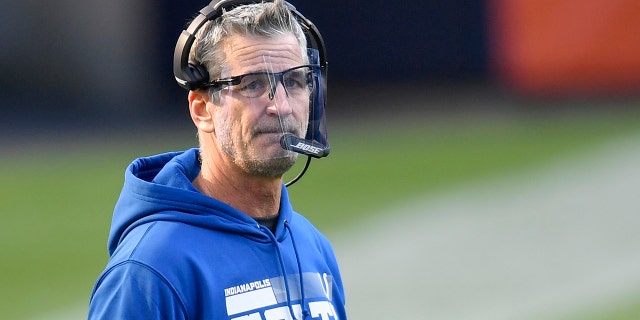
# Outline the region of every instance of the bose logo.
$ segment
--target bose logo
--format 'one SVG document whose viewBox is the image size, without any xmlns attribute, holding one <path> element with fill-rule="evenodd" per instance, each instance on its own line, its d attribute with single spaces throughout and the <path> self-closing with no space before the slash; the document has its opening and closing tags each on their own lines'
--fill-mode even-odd
<svg viewBox="0 0 640 320">
<path fill-rule="evenodd" d="M 306 144 L 302 142 L 298 142 L 298 144 L 293 147 L 295 148 L 309 152 L 317 155 L 321 153 L 322 149 L 311 145 Z"/>
</svg>

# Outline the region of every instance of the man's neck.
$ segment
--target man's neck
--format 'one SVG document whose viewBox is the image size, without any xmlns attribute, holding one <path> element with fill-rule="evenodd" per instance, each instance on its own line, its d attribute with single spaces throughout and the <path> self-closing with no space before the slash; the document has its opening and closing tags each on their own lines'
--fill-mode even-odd
<svg viewBox="0 0 640 320">
<path fill-rule="evenodd" d="M 256 218 L 273 216 L 279 212 L 281 193 L 281 179 L 258 177 L 236 174 L 229 174 L 229 171 L 212 172 L 204 163 L 200 173 L 193 182 L 194 186 L 203 193 L 211 197 L 226 203 L 231 206 L 252 217 Z"/>
</svg>

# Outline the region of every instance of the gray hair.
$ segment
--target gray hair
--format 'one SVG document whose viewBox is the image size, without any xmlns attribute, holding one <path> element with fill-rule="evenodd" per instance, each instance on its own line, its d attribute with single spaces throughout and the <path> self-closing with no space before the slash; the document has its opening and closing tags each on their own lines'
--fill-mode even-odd
<svg viewBox="0 0 640 320">
<path fill-rule="evenodd" d="M 297 39 L 300 46 L 301 54 L 307 64 L 307 42 L 304 31 L 283 0 L 276 0 L 272 2 L 265 2 L 238 6 L 229 11 L 224 11 L 220 17 L 212 21 L 207 22 L 196 34 L 196 39 L 190 53 L 189 60 L 203 64 L 207 69 L 212 80 L 220 77 L 226 59 L 222 45 L 223 40 L 228 37 L 234 35 L 272 37 L 287 34 L 293 34 Z"/>
</svg>

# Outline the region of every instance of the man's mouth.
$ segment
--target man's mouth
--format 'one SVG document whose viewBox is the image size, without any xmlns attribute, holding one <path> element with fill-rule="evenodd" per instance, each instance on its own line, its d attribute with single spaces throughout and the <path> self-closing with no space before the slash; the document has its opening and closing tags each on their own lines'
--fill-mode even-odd
<svg viewBox="0 0 640 320">
<path fill-rule="evenodd" d="M 268 130 L 257 130 L 254 134 L 254 136 L 265 135 L 277 135 L 282 136 L 287 133 L 292 134 L 297 136 L 296 130 L 284 130 L 280 129 L 272 130 L 266 129 Z"/>
</svg>

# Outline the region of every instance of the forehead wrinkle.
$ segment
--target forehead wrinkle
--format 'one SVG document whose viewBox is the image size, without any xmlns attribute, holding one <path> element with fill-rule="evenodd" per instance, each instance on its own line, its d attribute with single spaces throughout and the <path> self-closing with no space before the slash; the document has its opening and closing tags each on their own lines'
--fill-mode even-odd
<svg viewBox="0 0 640 320">
<path fill-rule="evenodd" d="M 304 61 L 300 55 L 300 48 L 297 41 L 293 35 L 287 35 L 282 37 L 274 38 L 251 37 L 231 38 L 226 44 L 225 51 L 229 67 L 243 73 L 263 70 L 265 62 L 275 65 L 280 65 L 293 67 L 302 64 Z M 264 57 L 268 57 L 269 61 L 265 61 Z M 259 65 L 259 69 L 255 68 Z"/>
</svg>

